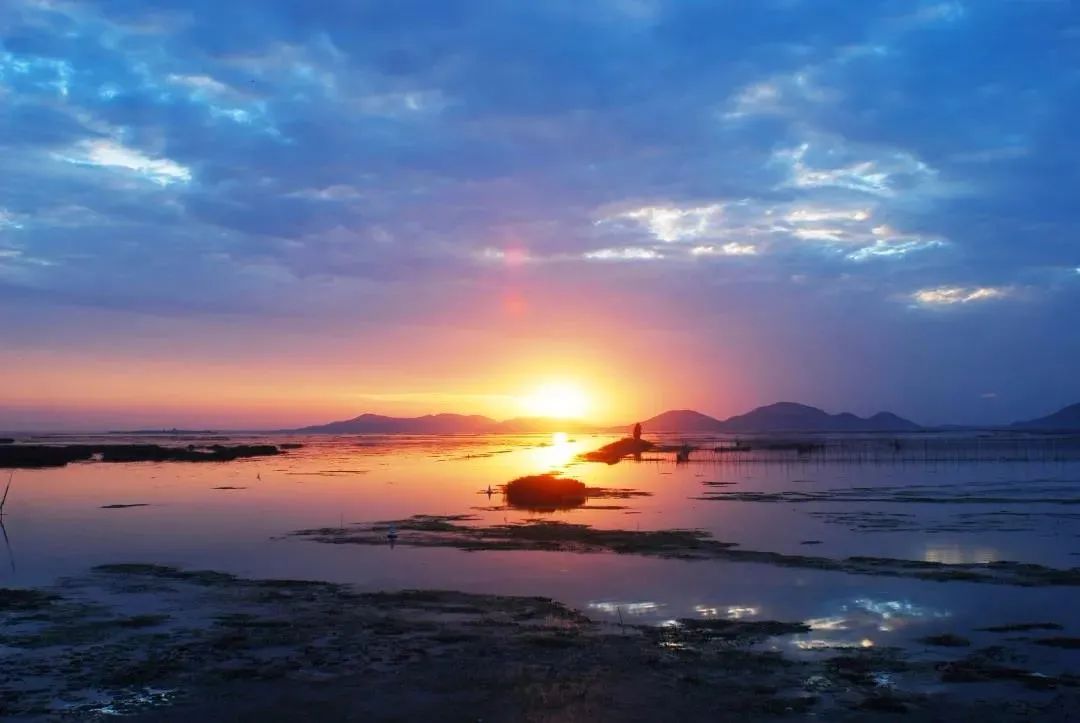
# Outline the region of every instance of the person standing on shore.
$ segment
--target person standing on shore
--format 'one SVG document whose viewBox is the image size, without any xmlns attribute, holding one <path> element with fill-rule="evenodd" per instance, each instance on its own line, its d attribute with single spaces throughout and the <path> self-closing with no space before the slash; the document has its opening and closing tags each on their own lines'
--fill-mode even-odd
<svg viewBox="0 0 1080 723">
<path fill-rule="evenodd" d="M 636 423 L 633 428 L 632 435 L 633 435 L 633 439 L 637 440 L 641 439 L 642 430 L 642 426 L 640 423 Z"/>
</svg>

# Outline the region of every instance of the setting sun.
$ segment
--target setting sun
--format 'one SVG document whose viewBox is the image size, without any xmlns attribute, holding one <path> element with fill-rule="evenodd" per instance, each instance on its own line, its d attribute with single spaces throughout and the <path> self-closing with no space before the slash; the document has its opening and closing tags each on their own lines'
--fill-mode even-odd
<svg viewBox="0 0 1080 723">
<path fill-rule="evenodd" d="M 590 403 L 588 395 L 577 385 L 566 382 L 553 382 L 545 384 L 523 399 L 523 405 L 527 414 L 531 416 L 561 418 L 581 418 L 589 411 Z"/>
</svg>

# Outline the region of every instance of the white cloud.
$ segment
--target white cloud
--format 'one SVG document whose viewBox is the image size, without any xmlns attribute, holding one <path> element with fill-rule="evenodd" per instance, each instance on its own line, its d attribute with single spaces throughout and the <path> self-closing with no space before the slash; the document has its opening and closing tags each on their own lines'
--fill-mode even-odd
<svg viewBox="0 0 1080 723">
<path fill-rule="evenodd" d="M 1007 287 L 976 287 L 944 286 L 919 290 L 910 296 L 918 305 L 934 307 L 960 305 L 1006 298 L 1012 295 L 1012 290 Z"/>
<path fill-rule="evenodd" d="M 944 246 L 945 242 L 934 239 L 925 240 L 918 237 L 894 237 L 887 239 L 883 239 L 848 254 L 846 258 L 856 261 L 862 261 L 878 257 L 897 257 L 904 256 L 910 253 Z"/>
<path fill-rule="evenodd" d="M 223 94 L 228 93 L 231 89 L 226 85 L 207 75 L 186 75 L 172 74 L 167 77 L 169 82 L 186 87 L 195 91 L 217 94 Z"/>
<path fill-rule="evenodd" d="M 709 205 L 692 207 L 662 206 L 645 206 L 618 214 L 601 221 L 630 220 L 645 228 L 658 239 L 665 242 L 676 242 L 700 238 L 716 232 L 724 210 L 724 205 L 718 203 Z"/>
<path fill-rule="evenodd" d="M 23 228 L 23 226 L 17 219 L 15 214 L 3 208 L 0 208 L 0 229 L 8 228 L 17 229 Z"/>
<path fill-rule="evenodd" d="M 18 55 L 0 51 L 0 82 L 8 76 L 22 76 L 35 78 L 34 85 L 40 89 L 54 91 L 65 98 L 69 95 L 74 71 L 70 63 L 66 61 L 49 58 Z"/>
<path fill-rule="evenodd" d="M 152 158 L 138 151 L 111 140 L 100 139 L 83 141 L 75 145 L 68 154 L 55 154 L 59 159 L 72 164 L 124 169 L 136 173 L 153 182 L 163 186 L 178 182 L 183 183 L 189 182 L 192 176 L 190 169 L 167 158 Z"/>
<path fill-rule="evenodd" d="M 734 242 L 730 242 L 720 245 L 704 245 L 695 247 L 689 252 L 693 255 L 700 256 L 717 255 L 736 256 L 757 255 L 758 249 L 754 244 L 742 244 Z"/>
<path fill-rule="evenodd" d="M 790 223 L 813 223 L 827 221 L 856 221 L 860 222 L 868 220 L 872 214 L 871 210 L 862 208 L 856 209 L 833 208 L 823 207 L 807 207 L 803 206 L 790 210 L 784 215 L 784 219 Z"/>
<path fill-rule="evenodd" d="M 774 75 L 765 80 L 744 86 L 727 102 L 728 110 L 720 116 L 725 120 L 737 120 L 750 116 L 769 116 L 794 115 L 798 113 L 802 105 L 823 103 L 838 96 L 836 91 L 822 87 L 817 81 L 818 69 L 814 67 L 808 67 L 791 73 Z"/>
<path fill-rule="evenodd" d="M 774 230 L 790 234 L 799 240 L 820 243 L 832 246 L 842 245 L 856 248 L 845 255 L 848 260 L 863 261 L 875 258 L 904 256 L 910 253 L 945 246 L 946 242 L 942 239 L 901 232 L 886 224 L 879 223 L 874 226 L 874 209 L 866 208 L 815 206 L 800 205 L 781 214 L 782 222 L 775 225 Z"/>
<path fill-rule="evenodd" d="M 245 124 L 250 124 L 253 120 L 251 112 L 238 108 L 225 108 L 209 104 L 208 109 L 211 115 L 215 118 L 226 118 L 235 122 Z"/>
<path fill-rule="evenodd" d="M 658 260 L 664 258 L 662 254 L 653 249 L 634 247 L 626 247 L 624 248 L 610 248 L 587 252 L 582 256 L 586 259 L 591 260 Z"/>
<path fill-rule="evenodd" d="M 930 181 L 936 175 L 936 171 L 910 154 L 902 151 L 873 149 L 863 149 L 861 154 L 837 141 L 805 142 L 796 147 L 777 151 L 773 154 L 773 161 L 788 167 L 788 179 L 784 185 L 800 188 L 839 188 L 884 197 L 895 196 L 900 186 L 909 187 Z M 857 159 L 857 155 L 874 155 L 870 160 Z"/>
<path fill-rule="evenodd" d="M 824 227 L 811 227 L 807 228 L 796 228 L 791 232 L 795 237 L 801 240 L 829 242 L 843 242 L 851 240 L 843 229 Z"/>
<path fill-rule="evenodd" d="M 782 95 L 776 84 L 768 82 L 761 82 L 746 86 L 733 97 L 730 104 L 733 109 L 724 114 L 725 118 L 734 119 L 757 114 L 776 114 L 783 110 L 781 103 Z"/>
<path fill-rule="evenodd" d="M 814 244 L 833 250 L 842 249 L 845 258 L 852 261 L 865 261 L 877 258 L 897 258 L 947 245 L 947 240 L 939 237 L 899 230 L 877 219 L 878 204 L 824 203 L 767 204 L 748 199 L 738 201 L 718 200 L 712 203 L 694 206 L 671 203 L 643 206 L 605 214 L 598 223 L 632 222 L 665 243 L 695 242 L 689 252 L 691 256 L 722 255 L 758 255 L 782 251 L 785 245 L 796 243 Z"/>
</svg>

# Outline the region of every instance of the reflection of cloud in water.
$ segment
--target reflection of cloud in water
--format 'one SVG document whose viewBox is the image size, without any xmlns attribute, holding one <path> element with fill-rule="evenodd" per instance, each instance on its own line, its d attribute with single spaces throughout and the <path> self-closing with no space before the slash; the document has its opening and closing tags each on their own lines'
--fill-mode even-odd
<svg viewBox="0 0 1080 723">
<path fill-rule="evenodd" d="M 756 606 L 724 606 L 696 605 L 693 610 L 702 617 L 709 618 L 717 618 L 722 616 L 728 619 L 737 620 L 749 617 L 754 617 L 760 614 L 760 608 Z"/>
<path fill-rule="evenodd" d="M 951 613 L 947 611 L 942 611 L 905 601 L 891 600 L 875 600 L 868 598 L 860 598 L 852 602 L 853 611 L 854 615 L 849 616 L 849 620 L 853 620 L 861 611 L 879 620 L 879 629 L 888 630 L 893 630 L 913 622 L 929 619 L 939 619 L 951 617 Z M 848 611 L 848 606 L 844 606 L 843 610 Z"/>
<path fill-rule="evenodd" d="M 848 620 L 846 616 L 833 616 L 829 617 L 807 619 L 804 622 L 813 630 L 848 630 Z"/>
<path fill-rule="evenodd" d="M 965 564 L 994 562 L 1000 559 L 999 553 L 995 549 L 983 547 L 972 547 L 956 544 L 947 544 L 935 543 L 927 546 L 924 553 L 924 561 L 945 564 Z"/>
<path fill-rule="evenodd" d="M 609 615 L 616 615 L 620 613 L 636 616 L 641 615 L 647 615 L 655 612 L 664 606 L 664 604 L 650 601 L 634 602 L 602 601 L 588 603 L 588 608 Z"/>
<path fill-rule="evenodd" d="M 816 638 L 812 639 L 801 639 L 792 641 L 793 645 L 802 650 L 854 649 L 855 648 L 870 648 L 874 646 L 874 641 L 868 638 L 864 638 L 856 642 L 846 642 Z"/>
<path fill-rule="evenodd" d="M 919 605 L 905 600 L 876 599 L 867 597 L 854 599 L 839 605 L 839 610 L 834 614 L 808 619 L 804 621 L 811 629 L 813 637 L 796 638 L 792 644 L 804 650 L 850 647 L 872 647 L 875 643 L 867 634 L 871 632 L 891 632 L 910 626 L 951 617 L 950 612 Z M 834 633 L 836 637 L 824 637 L 821 633 Z"/>
</svg>

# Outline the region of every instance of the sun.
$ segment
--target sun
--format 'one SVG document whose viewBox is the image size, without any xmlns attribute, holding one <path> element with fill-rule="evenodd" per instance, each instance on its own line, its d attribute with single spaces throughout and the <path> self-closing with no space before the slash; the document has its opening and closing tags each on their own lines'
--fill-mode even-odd
<svg viewBox="0 0 1080 723">
<path fill-rule="evenodd" d="M 562 419 L 583 417 L 590 409 L 590 401 L 588 395 L 577 385 L 572 382 L 548 382 L 523 399 L 523 405 L 527 413 L 532 416 L 558 418 Z"/>
</svg>

